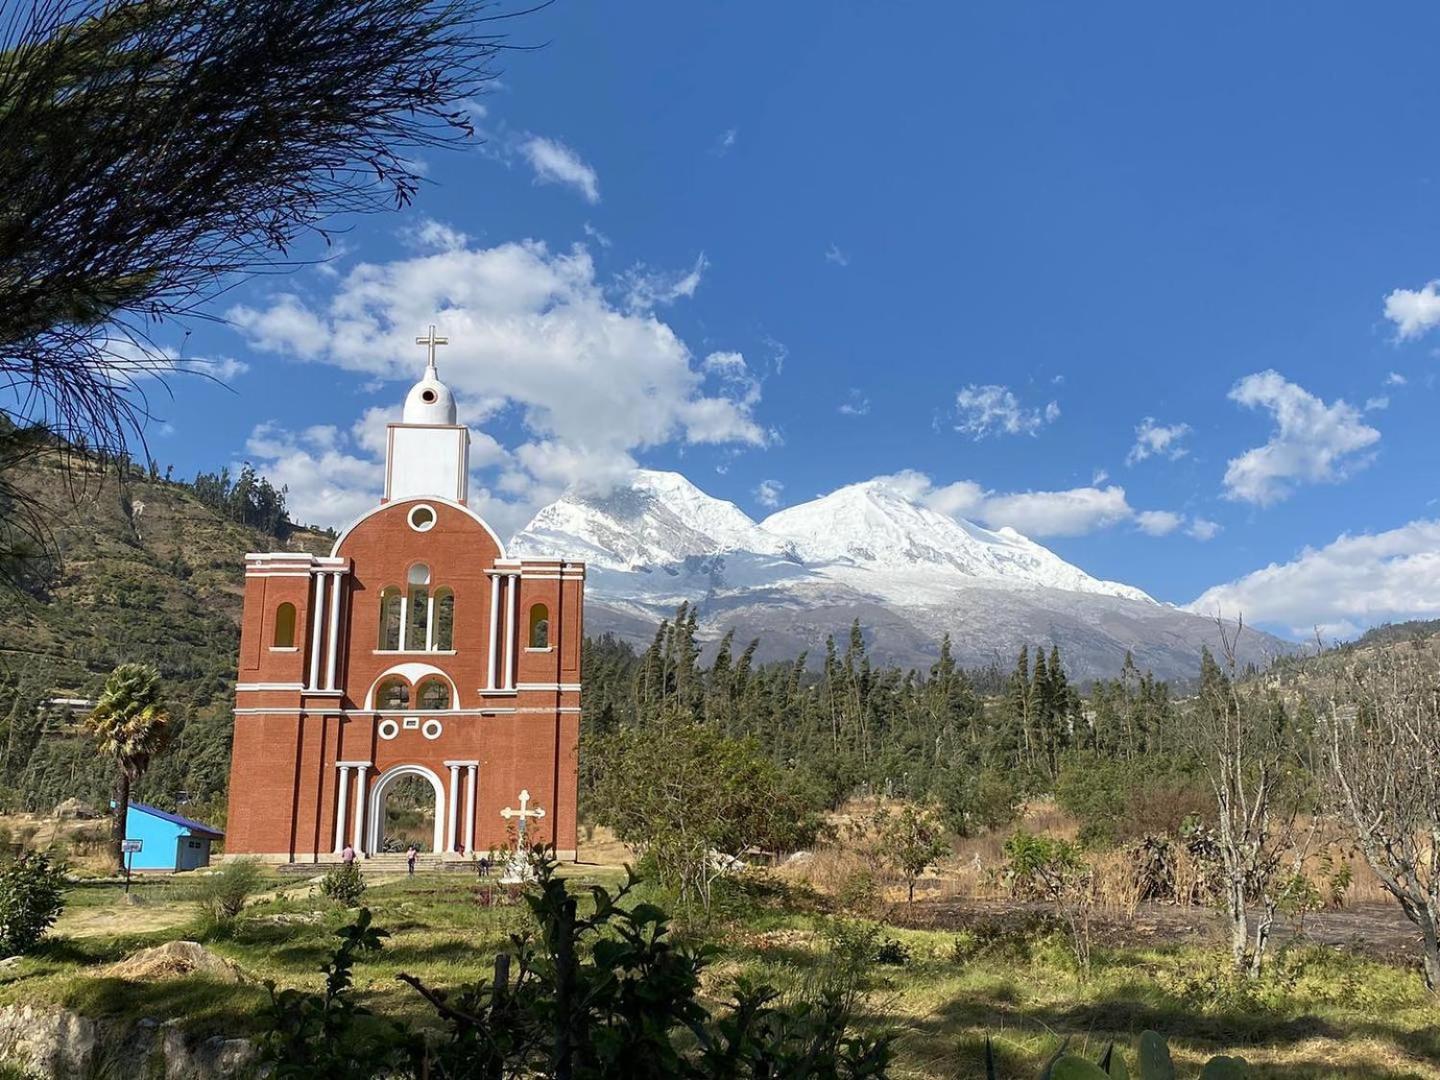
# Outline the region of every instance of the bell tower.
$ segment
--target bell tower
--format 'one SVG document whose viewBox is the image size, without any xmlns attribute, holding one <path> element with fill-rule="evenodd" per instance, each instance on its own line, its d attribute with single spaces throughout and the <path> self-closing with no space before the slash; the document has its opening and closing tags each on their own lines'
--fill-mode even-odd
<svg viewBox="0 0 1440 1080">
<path fill-rule="evenodd" d="M 449 388 L 439 380 L 436 365 L 436 347 L 448 344 L 448 338 L 436 336 L 433 324 L 425 337 L 416 337 L 416 344 L 428 347 L 428 362 L 422 379 L 413 386 L 406 398 L 401 422 L 387 425 L 387 443 L 384 502 L 422 497 L 439 498 L 464 505 L 467 501 L 469 438 L 468 428 L 458 424 L 455 400 Z"/>
</svg>

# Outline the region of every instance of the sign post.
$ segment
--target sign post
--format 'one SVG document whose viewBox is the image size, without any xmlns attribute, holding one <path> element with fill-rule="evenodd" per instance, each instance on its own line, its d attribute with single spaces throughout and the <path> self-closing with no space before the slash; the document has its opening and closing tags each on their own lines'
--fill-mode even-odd
<svg viewBox="0 0 1440 1080">
<path fill-rule="evenodd" d="M 125 893 L 129 895 L 134 854 L 142 850 L 143 841 L 139 839 L 122 839 L 121 850 L 126 856 L 125 877 Z"/>
</svg>

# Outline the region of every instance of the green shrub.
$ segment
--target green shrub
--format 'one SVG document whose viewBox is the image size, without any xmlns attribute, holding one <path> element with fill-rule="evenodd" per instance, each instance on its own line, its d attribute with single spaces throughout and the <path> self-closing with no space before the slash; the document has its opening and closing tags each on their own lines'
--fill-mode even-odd
<svg viewBox="0 0 1440 1080">
<path fill-rule="evenodd" d="M 1205 789 L 1188 762 L 1153 754 L 1136 761 L 1108 759 L 1092 754 L 1074 754 L 1063 764 L 1055 785 L 1056 802 L 1080 823 L 1079 840 L 1087 847 L 1106 846 L 1147 835 L 1178 835 L 1187 818 L 1214 816 L 1213 796 Z"/>
<path fill-rule="evenodd" d="M 38 943 L 64 908 L 64 865 L 45 852 L 24 852 L 0 866 L 0 951 L 6 956 L 28 952 Z"/>
<path fill-rule="evenodd" d="M 320 888 L 324 896 L 349 908 L 358 907 L 366 889 L 366 884 L 359 868 L 353 863 L 344 863 L 329 870 L 323 877 Z"/>
<path fill-rule="evenodd" d="M 250 897 L 260 890 L 262 879 L 261 867 L 254 860 L 241 859 L 225 862 L 219 869 L 197 880 L 194 898 L 210 918 L 219 925 L 225 925 L 233 921 L 242 911 Z"/>
</svg>

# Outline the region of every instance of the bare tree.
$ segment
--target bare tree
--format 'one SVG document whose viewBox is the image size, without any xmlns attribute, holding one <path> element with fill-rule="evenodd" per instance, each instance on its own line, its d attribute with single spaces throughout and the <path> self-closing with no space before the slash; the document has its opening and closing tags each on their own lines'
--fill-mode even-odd
<svg viewBox="0 0 1440 1080">
<path fill-rule="evenodd" d="M 1432 993 L 1440 993 L 1440 641 L 1432 638 L 1348 652 L 1338 664 L 1321 730 L 1336 808 L 1351 829 L 1370 867 L 1421 933 L 1425 984 Z"/>
<path fill-rule="evenodd" d="M 1298 869 L 1308 842 L 1300 828 L 1303 785 L 1298 768 L 1297 742 L 1284 704 L 1255 680 L 1242 681 L 1237 670 L 1236 647 L 1244 622 L 1229 625 L 1217 618 L 1225 667 L 1223 671 L 1207 650 L 1202 657 L 1201 687 L 1189 725 L 1192 742 L 1216 799 L 1218 836 L 1224 880 L 1222 884 L 1234 971 L 1254 977 L 1260 975 L 1280 899 L 1281 871 L 1288 856 Z"/>
<path fill-rule="evenodd" d="M 0 7 L 0 420 L 0 442 L 35 426 L 89 452 L 119 457 L 140 434 L 148 412 L 144 377 L 172 371 L 177 359 L 155 342 L 159 326 L 204 313 L 203 304 L 248 272 L 291 265 L 296 242 L 322 232 L 335 216 L 409 205 L 422 183 L 416 154 L 473 138 L 468 102 L 495 76 L 491 64 L 505 44 L 481 0 L 22 0 Z"/>
</svg>

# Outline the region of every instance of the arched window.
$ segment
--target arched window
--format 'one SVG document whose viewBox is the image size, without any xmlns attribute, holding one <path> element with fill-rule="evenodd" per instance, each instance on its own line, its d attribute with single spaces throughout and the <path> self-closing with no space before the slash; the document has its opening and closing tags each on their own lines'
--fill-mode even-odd
<svg viewBox="0 0 1440 1080">
<path fill-rule="evenodd" d="M 430 570 L 426 564 L 418 563 L 411 566 L 407 574 L 408 590 L 408 607 L 403 648 L 409 651 L 428 650 L 431 646 L 428 636 L 428 629 L 430 617 L 429 594 Z"/>
<path fill-rule="evenodd" d="M 404 678 L 397 676 L 393 676 L 383 680 L 377 689 L 375 695 L 375 708 L 379 710 L 398 710 L 408 708 L 410 701 L 410 686 Z"/>
<path fill-rule="evenodd" d="M 381 590 L 380 599 L 378 650 L 395 651 L 401 649 L 401 621 L 402 595 L 398 588 L 391 586 Z"/>
<path fill-rule="evenodd" d="M 278 605 L 275 615 L 272 648 L 294 648 L 296 636 L 296 608 L 294 604 L 286 602 Z"/>
<path fill-rule="evenodd" d="M 431 676 L 422 680 L 417 689 L 417 702 L 418 708 L 425 710 L 447 709 L 451 707 L 451 698 L 449 685 L 443 679 Z"/>
<path fill-rule="evenodd" d="M 529 647 L 535 649 L 544 649 L 549 647 L 549 625 L 548 608 L 543 604 L 536 604 L 530 609 L 529 618 Z"/>
<path fill-rule="evenodd" d="M 453 591 L 445 586 L 435 590 L 433 602 L 434 606 L 432 636 L 432 648 L 438 651 L 449 651 L 454 649 L 454 613 L 455 599 Z"/>
</svg>

